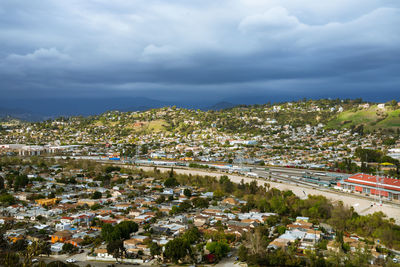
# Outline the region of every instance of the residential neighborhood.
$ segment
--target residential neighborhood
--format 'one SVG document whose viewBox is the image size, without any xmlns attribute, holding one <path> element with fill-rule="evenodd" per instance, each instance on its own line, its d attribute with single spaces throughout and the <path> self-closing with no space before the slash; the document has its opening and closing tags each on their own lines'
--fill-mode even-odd
<svg viewBox="0 0 400 267">
<path fill-rule="evenodd" d="M 315 213 L 313 219 L 306 216 L 298 216 L 294 219 L 284 216 L 283 205 L 255 203 L 254 197 L 241 198 L 240 190 L 249 190 L 258 194 L 276 194 L 280 191 L 274 189 L 258 188 L 253 184 L 234 185 L 225 175 L 217 181 L 210 180 L 222 189 L 210 190 L 209 186 L 202 187 L 189 182 L 181 185 L 177 179 L 189 179 L 174 173 L 172 167 L 168 173 L 160 173 L 156 166 L 152 172 L 144 172 L 140 168 L 126 169 L 92 161 L 33 158 L 12 162 L 3 157 L 0 175 L 2 181 L 3 193 L 0 200 L 2 204 L 0 221 L 3 234 L 2 240 L 12 249 L 35 246 L 37 250 L 30 259 L 57 259 L 61 256 L 66 260 L 85 262 L 96 266 L 96 262 L 118 262 L 153 265 L 190 262 L 198 264 L 213 264 L 227 256 L 233 261 L 246 260 L 242 250 L 249 254 L 255 242 L 260 242 L 259 247 L 265 242 L 265 249 L 271 251 L 294 249 L 298 255 L 308 255 L 309 251 L 316 251 L 317 247 L 326 253 L 339 253 L 343 244 L 350 246 L 348 253 L 355 253 L 360 248 L 369 250 L 372 256 L 367 257 L 370 262 L 383 260 L 389 255 L 396 256 L 386 245 L 378 243 L 372 244 L 363 237 L 347 232 L 338 232 L 335 227 L 319 220 L 320 215 Z M 178 254 L 170 250 L 176 242 L 187 239 L 189 247 Z M 269 234 L 258 241 L 259 230 Z M 197 177 L 199 184 L 205 183 L 201 179 L 212 179 Z M 389 246 L 398 246 L 398 241 Z M 341 244 L 337 237 L 344 239 Z"/>
<path fill-rule="evenodd" d="M 373 265 L 397 264 L 400 248 L 399 214 L 395 213 L 399 207 L 399 163 L 397 155 L 400 143 L 396 130 L 378 131 L 370 127 L 328 128 L 334 122 L 322 119 L 317 123 L 311 123 L 316 117 L 341 113 L 353 108 L 360 112 L 375 107 L 380 112 L 386 107 L 338 100 L 334 101 L 297 102 L 251 108 L 245 107 L 218 112 L 188 110 L 172 107 L 142 112 L 110 112 L 91 118 L 69 117 L 34 123 L 7 121 L 1 123 L 0 146 L 0 216 L 2 251 L 1 262 L 8 266 L 13 262 L 42 263 L 60 262 L 83 266 L 105 264 L 174 265 L 178 264 L 211 265 L 215 264 L 260 265 L 277 265 L 277 261 L 289 266 L 311 265 L 323 262 L 330 266 L 349 264 L 362 266 Z M 305 124 L 287 120 L 285 111 L 311 115 Z M 224 116 L 239 123 L 234 130 L 225 125 Z M 396 111 L 393 105 L 386 109 Z M 139 129 L 127 130 L 125 126 Z"/>
</svg>

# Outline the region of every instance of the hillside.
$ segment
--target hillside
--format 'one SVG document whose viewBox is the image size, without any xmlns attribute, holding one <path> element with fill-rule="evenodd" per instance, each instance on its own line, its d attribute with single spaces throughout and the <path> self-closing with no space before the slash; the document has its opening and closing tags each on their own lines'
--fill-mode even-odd
<svg viewBox="0 0 400 267">
<path fill-rule="evenodd" d="M 400 110 L 393 105 L 389 105 L 385 108 L 355 100 L 332 100 L 322 99 L 259 105 L 241 105 L 228 109 L 207 111 L 178 108 L 173 106 L 142 111 L 130 112 L 111 111 L 98 115 L 86 117 L 79 116 L 73 117 L 64 117 L 35 123 L 23 122 L 18 126 L 13 126 L 14 131 L 12 135 L 5 131 L 0 131 L 0 136 L 4 137 L 3 142 L 21 142 L 44 143 L 56 140 L 67 144 L 76 143 L 122 142 L 132 142 L 140 140 L 144 135 L 153 140 L 165 138 L 181 138 L 185 136 L 192 136 L 215 142 L 212 136 L 220 135 L 232 139 L 245 139 L 258 138 L 262 136 L 271 136 L 278 137 L 287 142 L 294 142 L 290 137 L 297 132 L 304 133 L 310 132 L 312 127 L 317 133 L 321 133 L 323 129 L 333 129 L 356 128 L 357 132 L 379 129 L 386 132 L 390 132 L 394 129 L 400 129 Z"/>
<path fill-rule="evenodd" d="M 335 117 L 327 123 L 327 128 L 334 129 L 354 127 L 356 126 L 363 125 L 365 129 L 372 130 L 381 128 L 384 129 L 392 129 L 400 127 L 400 109 L 396 109 L 390 106 L 386 106 L 385 108 L 380 108 L 376 105 L 372 105 L 367 108 L 358 107 L 342 112 Z"/>
</svg>

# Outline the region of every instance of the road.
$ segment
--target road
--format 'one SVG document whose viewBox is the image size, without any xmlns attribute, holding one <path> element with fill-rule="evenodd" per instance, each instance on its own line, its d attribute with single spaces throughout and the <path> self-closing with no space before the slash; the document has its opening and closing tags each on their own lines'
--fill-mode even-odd
<svg viewBox="0 0 400 267">
<path fill-rule="evenodd" d="M 315 186 L 315 187 L 292 183 L 292 184 L 267 181 L 262 179 L 252 178 L 231 174 L 191 169 L 182 169 L 174 168 L 174 172 L 182 174 L 203 175 L 218 177 L 226 174 L 232 182 L 239 183 L 242 179 L 247 183 L 256 180 L 259 185 L 270 184 L 270 188 L 276 188 L 280 190 L 290 190 L 295 194 L 301 198 L 303 198 L 307 195 L 322 195 L 334 202 L 339 201 L 343 201 L 344 204 L 348 206 L 352 206 L 356 212 L 362 215 L 371 214 L 375 212 L 381 211 L 389 217 L 395 220 L 396 224 L 400 224 L 400 208 L 396 205 L 388 203 L 383 203 L 381 206 L 374 202 L 374 200 L 352 194 L 347 194 L 326 189 Z M 148 171 L 153 169 L 153 167 L 142 166 L 137 167 Z M 165 172 L 171 170 L 169 168 L 156 167 L 161 171 Z"/>
</svg>

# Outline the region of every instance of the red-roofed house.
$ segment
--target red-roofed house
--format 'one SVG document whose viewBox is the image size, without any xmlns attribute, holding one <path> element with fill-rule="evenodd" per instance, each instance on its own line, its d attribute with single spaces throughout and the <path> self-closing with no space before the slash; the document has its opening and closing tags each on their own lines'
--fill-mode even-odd
<svg viewBox="0 0 400 267">
<path fill-rule="evenodd" d="M 338 181 L 338 186 L 345 190 L 350 190 L 361 193 L 379 196 L 392 200 L 400 200 L 400 180 L 398 179 L 384 177 L 380 177 L 372 175 L 364 174 L 357 174 L 339 182 Z"/>
</svg>

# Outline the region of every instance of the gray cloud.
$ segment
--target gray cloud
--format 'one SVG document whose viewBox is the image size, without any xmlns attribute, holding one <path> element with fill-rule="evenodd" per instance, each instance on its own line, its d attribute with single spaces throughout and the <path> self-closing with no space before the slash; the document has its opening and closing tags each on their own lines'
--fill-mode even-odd
<svg viewBox="0 0 400 267">
<path fill-rule="evenodd" d="M 350 0 L 339 0 L 324 2 L 313 0 L 281 0 L 263 1 L 255 0 L 189 1 L 177 0 L 169 1 L 153 0 L 131 1 L 125 0 L 107 1 L 103 0 L 41 1 L 3 0 L 0 5 L 0 95 L 5 98 L 31 97 L 128 96 L 152 96 L 167 99 L 187 99 L 212 96 L 220 99 L 243 95 L 274 96 L 281 94 L 287 97 L 316 96 L 344 97 L 353 96 L 380 97 L 384 93 L 390 98 L 399 97 L 400 33 L 397 28 L 400 23 L 400 5 L 399 1 Z"/>
</svg>

